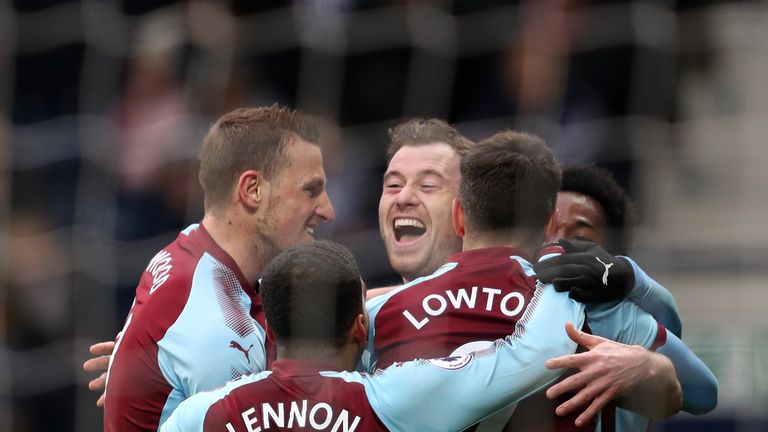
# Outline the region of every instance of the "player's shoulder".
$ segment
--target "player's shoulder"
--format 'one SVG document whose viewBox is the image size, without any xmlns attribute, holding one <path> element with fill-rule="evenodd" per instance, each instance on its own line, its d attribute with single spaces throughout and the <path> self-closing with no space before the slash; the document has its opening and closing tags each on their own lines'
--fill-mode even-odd
<svg viewBox="0 0 768 432">
<path fill-rule="evenodd" d="M 629 300 L 624 299 L 619 301 L 605 304 L 588 304 L 586 308 L 588 325 L 594 334 L 626 344 L 642 345 L 647 348 L 651 346 L 659 331 L 659 326 L 656 320 L 651 315 Z"/>
<path fill-rule="evenodd" d="M 415 279 L 396 288 L 385 294 L 375 297 L 365 303 L 369 311 L 374 308 L 380 307 L 389 302 L 406 298 L 413 294 L 423 291 L 424 288 L 439 285 L 445 277 L 449 277 L 449 272 L 458 266 L 456 262 L 449 262 L 440 267 L 433 274 Z"/>
<path fill-rule="evenodd" d="M 149 261 L 143 271 L 136 289 L 136 304 L 133 310 L 137 312 L 145 311 L 151 315 L 161 314 L 162 316 L 179 312 L 188 298 L 195 270 L 200 261 L 202 254 L 196 250 L 189 238 L 196 229 L 196 225 L 192 225 L 180 233 L 175 240 L 155 253 Z"/>
</svg>

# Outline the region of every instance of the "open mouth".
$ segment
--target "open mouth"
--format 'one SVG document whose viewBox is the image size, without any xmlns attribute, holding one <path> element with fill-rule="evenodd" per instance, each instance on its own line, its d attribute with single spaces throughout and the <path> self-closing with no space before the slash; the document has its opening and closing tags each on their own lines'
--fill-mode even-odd
<svg viewBox="0 0 768 432">
<path fill-rule="evenodd" d="M 314 227 L 308 227 L 307 226 L 306 231 L 310 236 L 314 236 Z"/>
<path fill-rule="evenodd" d="M 421 221 L 411 218 L 399 218 L 394 220 L 393 224 L 395 239 L 398 242 L 405 242 L 407 243 L 415 241 L 426 233 L 426 227 Z"/>
</svg>

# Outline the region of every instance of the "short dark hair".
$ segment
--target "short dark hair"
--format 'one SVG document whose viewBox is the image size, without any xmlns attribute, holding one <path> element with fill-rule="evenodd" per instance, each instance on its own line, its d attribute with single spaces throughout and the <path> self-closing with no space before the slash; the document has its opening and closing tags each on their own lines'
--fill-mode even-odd
<svg viewBox="0 0 768 432">
<path fill-rule="evenodd" d="M 363 285 L 354 257 L 347 248 L 337 243 L 326 240 L 316 240 L 309 243 L 289 248 L 277 256 L 264 270 L 259 288 L 268 325 L 272 330 L 280 346 L 295 341 L 336 348 L 342 345 L 346 334 L 355 317 L 363 312 Z"/>
<path fill-rule="evenodd" d="M 286 163 L 283 156 L 285 146 L 296 137 L 317 145 L 319 139 L 318 129 L 311 119 L 296 111 L 276 104 L 268 107 L 252 108 L 239 108 L 225 114 L 216 121 L 205 138 L 199 154 L 200 169 L 199 180 L 204 192 L 206 210 L 223 206 L 229 198 L 236 180 L 241 173 L 250 169 L 258 170 L 268 179 L 273 178 Z"/>
<path fill-rule="evenodd" d="M 399 124 L 388 130 L 390 141 L 387 151 L 387 162 L 389 163 L 396 153 L 404 146 L 417 146 L 438 143 L 443 143 L 449 145 L 462 159 L 474 145 L 474 143 L 459 133 L 458 130 L 443 120 L 432 118 L 428 119 L 414 118 Z"/>
<path fill-rule="evenodd" d="M 512 131 L 502 131 L 478 143 L 461 163 L 461 182 L 459 198 L 465 211 L 465 223 L 468 229 L 484 231 L 502 231 L 514 229 L 529 233 L 529 239 L 533 240 L 541 235 L 555 207 L 557 195 L 560 185 L 561 169 L 553 154 L 541 138 L 530 134 Z"/>
<path fill-rule="evenodd" d="M 635 223 L 635 212 L 634 207 L 626 192 L 617 182 L 614 177 L 608 170 L 589 164 L 575 164 L 564 167 L 562 179 L 561 191 L 573 192 L 588 196 L 598 202 L 602 209 L 606 219 L 606 250 L 616 254 L 622 254 L 627 252 L 631 238 L 631 232 L 630 227 Z"/>
</svg>

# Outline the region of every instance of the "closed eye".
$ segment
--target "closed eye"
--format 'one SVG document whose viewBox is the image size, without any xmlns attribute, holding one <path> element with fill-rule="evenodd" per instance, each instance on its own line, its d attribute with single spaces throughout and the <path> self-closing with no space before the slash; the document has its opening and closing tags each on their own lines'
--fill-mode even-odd
<svg viewBox="0 0 768 432">
<path fill-rule="evenodd" d="M 324 185 L 325 187 L 324 181 L 320 180 L 316 180 L 309 183 L 304 186 L 303 190 L 308 193 L 309 196 L 313 198 L 319 196 L 324 190 Z"/>
<path fill-rule="evenodd" d="M 581 235 L 578 235 L 571 238 L 571 239 L 583 241 L 593 241 L 593 239 L 589 238 L 586 237 Z"/>
</svg>

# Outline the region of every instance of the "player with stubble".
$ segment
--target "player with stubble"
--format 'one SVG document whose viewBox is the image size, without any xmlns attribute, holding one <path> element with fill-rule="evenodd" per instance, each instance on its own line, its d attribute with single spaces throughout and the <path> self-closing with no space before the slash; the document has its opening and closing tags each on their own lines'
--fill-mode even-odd
<svg viewBox="0 0 768 432">
<path fill-rule="evenodd" d="M 393 269 L 401 273 L 406 282 L 434 271 L 452 254 L 458 251 L 459 238 L 450 228 L 450 216 L 445 210 L 456 196 L 460 176 L 459 162 L 473 144 L 449 125 L 439 120 L 410 120 L 389 131 L 392 139 L 388 153 L 390 163 L 386 174 L 379 210 L 380 227 Z M 586 402 L 585 397 L 596 397 L 602 390 L 607 395 L 616 395 L 625 393 L 642 382 L 644 376 L 664 369 L 658 365 L 666 363 L 666 388 L 675 383 L 675 377 L 668 360 L 651 352 L 628 351 L 626 346 L 603 339 L 590 336 L 590 341 L 579 340 L 592 348 L 600 344 L 600 351 L 617 357 L 628 356 L 648 365 L 642 372 L 632 371 L 632 380 L 600 380 L 559 409 L 560 414 L 572 412 Z M 608 401 L 603 397 L 578 419 L 583 425 Z M 622 376 L 621 362 L 615 362 L 610 370 L 613 377 Z M 676 411 L 674 397 L 663 399 L 671 405 L 665 412 L 670 413 Z M 606 365 L 592 359 L 586 363 L 599 368 Z M 554 396 L 562 393 L 558 387 Z M 378 294 L 388 290 L 380 290 Z"/>
<path fill-rule="evenodd" d="M 266 369 L 269 352 L 257 279 L 263 267 L 287 247 L 313 240 L 314 227 L 333 220 L 334 212 L 325 189 L 325 177 L 317 130 L 311 121 L 298 112 L 276 106 L 262 108 L 237 109 L 222 116 L 211 128 L 201 147 L 199 180 L 204 192 L 204 215 L 202 221 L 183 230 L 176 240 L 164 248 L 151 260 L 136 289 L 136 298 L 116 342 L 106 379 L 104 429 L 108 431 L 156 431 L 181 402 L 195 393 L 216 388 L 229 380 Z"/>
</svg>

